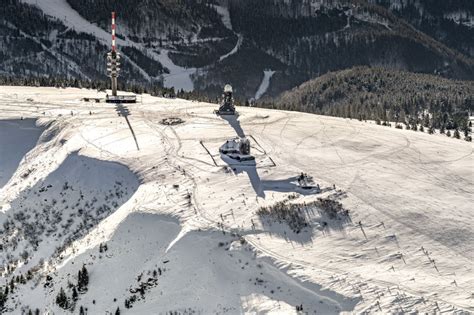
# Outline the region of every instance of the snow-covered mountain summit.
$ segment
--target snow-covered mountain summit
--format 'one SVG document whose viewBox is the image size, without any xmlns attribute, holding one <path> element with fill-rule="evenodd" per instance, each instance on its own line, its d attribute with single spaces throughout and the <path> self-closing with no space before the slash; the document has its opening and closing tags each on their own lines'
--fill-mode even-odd
<svg viewBox="0 0 474 315">
<path fill-rule="evenodd" d="M 142 95 L 137 104 L 125 105 L 85 102 L 83 98 L 105 97 L 103 93 L 82 89 L 0 87 L 0 221 L 2 278 L 0 299 L 5 313 L 88 313 L 142 314 L 176 312 L 183 314 L 298 313 L 338 313 L 473 312 L 472 297 L 474 286 L 471 249 L 474 239 L 471 206 L 473 202 L 473 144 L 446 137 L 384 127 L 353 120 L 254 108 L 237 108 L 240 116 L 223 119 L 212 113 L 217 105 Z M 225 141 L 243 133 L 249 140 L 255 161 L 244 165 L 220 154 L 219 149 Z M 311 189 L 303 189 L 301 178 L 311 179 Z"/>
</svg>

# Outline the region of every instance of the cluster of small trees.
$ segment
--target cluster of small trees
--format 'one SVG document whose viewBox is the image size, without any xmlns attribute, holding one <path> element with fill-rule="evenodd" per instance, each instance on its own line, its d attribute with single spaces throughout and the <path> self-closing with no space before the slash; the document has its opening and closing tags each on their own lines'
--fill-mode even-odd
<svg viewBox="0 0 474 315">
<path fill-rule="evenodd" d="M 8 281 L 4 287 L 0 287 L 0 314 L 4 308 L 10 294 L 11 294 L 16 290 L 17 286 L 21 284 L 25 284 L 30 280 L 33 278 L 33 272 L 30 270 L 28 270 L 25 277 L 23 274 L 19 274 L 15 276 L 14 276 L 10 279 L 10 283 Z"/>
<path fill-rule="evenodd" d="M 68 309 L 73 308 L 79 297 L 79 293 L 84 293 L 87 291 L 89 282 L 89 276 L 87 268 L 83 264 L 83 266 L 78 272 L 78 279 L 76 285 L 72 284 L 68 285 L 71 289 L 71 298 L 69 298 L 65 291 L 63 287 L 61 287 L 59 292 L 56 297 L 56 304 L 63 309 Z"/>
<path fill-rule="evenodd" d="M 444 124 L 441 125 L 439 129 L 439 133 L 451 137 L 458 139 L 462 139 L 461 132 L 458 130 L 461 129 L 463 133 L 463 138 L 465 141 L 472 142 L 472 121 L 466 122 L 463 121 L 464 127 L 462 128 L 455 127 L 447 130 Z M 405 128 L 407 130 L 426 132 L 429 134 L 435 134 L 437 131 L 434 125 L 426 114 L 426 116 L 422 115 L 426 118 L 421 120 L 421 124 L 414 122 L 404 122 Z M 376 124 L 391 127 L 391 123 L 387 121 L 382 122 L 378 119 L 376 119 Z M 399 129 L 403 129 L 403 125 L 399 122 L 395 123 L 395 128 Z M 450 131 L 453 130 L 453 132 Z"/>
<path fill-rule="evenodd" d="M 271 205 L 262 207 L 257 210 L 257 215 L 263 218 L 276 220 L 281 223 L 286 223 L 294 233 L 300 233 L 303 228 L 307 227 L 309 223 L 305 215 L 304 210 L 304 205 L 293 203 L 289 203 L 286 201 L 281 201 Z"/>
<path fill-rule="evenodd" d="M 160 268 L 156 269 L 147 271 L 148 278 L 144 278 L 144 273 L 140 274 L 137 278 L 138 285 L 135 287 L 129 290 L 132 295 L 124 301 L 124 305 L 126 309 L 132 308 L 134 303 L 139 300 L 145 298 L 145 294 L 147 290 L 153 287 L 158 285 L 158 276 L 161 276 L 163 270 Z"/>
<path fill-rule="evenodd" d="M 277 221 L 280 223 L 286 223 L 296 234 L 300 233 L 303 229 L 309 225 L 309 217 L 316 210 L 320 213 L 323 218 L 331 220 L 340 220 L 345 221 L 350 220 L 349 210 L 344 208 L 340 202 L 329 198 L 319 198 L 315 201 L 307 203 L 291 203 L 286 200 L 281 201 L 269 206 L 260 207 L 257 211 L 257 215 L 265 219 L 272 219 Z"/>
<path fill-rule="evenodd" d="M 319 210 L 321 214 L 326 215 L 329 219 L 334 220 L 341 220 L 349 218 L 349 210 L 344 208 L 342 204 L 336 200 L 328 198 L 318 198 L 315 202 L 308 204 L 309 207 L 316 206 Z"/>
</svg>

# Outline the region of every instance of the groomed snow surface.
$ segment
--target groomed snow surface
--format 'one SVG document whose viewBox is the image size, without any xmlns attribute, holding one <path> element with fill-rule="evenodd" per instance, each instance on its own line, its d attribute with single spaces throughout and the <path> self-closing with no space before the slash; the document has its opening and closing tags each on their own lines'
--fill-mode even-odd
<svg viewBox="0 0 474 315">
<path fill-rule="evenodd" d="M 118 306 L 123 314 L 156 314 L 174 311 L 186 314 L 296 313 L 300 307 L 309 314 L 358 313 L 474 313 L 473 230 L 473 143 L 441 136 L 388 128 L 358 121 L 299 113 L 243 107 L 238 118 L 220 118 L 212 113 L 218 105 L 142 95 L 140 103 L 123 105 L 82 102 L 82 97 L 105 97 L 104 93 L 82 89 L 0 87 L 0 213 L 2 278 L 9 282 L 12 277 L 32 271 L 32 275 L 24 284 L 18 283 L 8 299 L 5 313 L 20 314 L 23 310 L 39 308 L 42 313 L 78 313 L 81 305 L 91 314 L 114 313 Z M 297 234 L 285 223 L 262 218 L 257 213 L 260 207 L 273 205 L 279 201 L 302 204 L 328 197 L 341 203 L 350 213 L 350 220 L 332 220 L 317 211 L 305 213 L 310 225 Z M 218 149 L 224 141 L 243 133 L 250 141 L 256 161 L 244 165 L 220 155 Z M 76 286 L 81 266 L 87 266 L 89 285 L 73 303 L 71 284 Z M 307 172 L 322 190 L 304 190 L 297 186 L 297 175 Z M 73 306 L 67 311 L 60 309 L 54 301 L 62 287 Z M 184 123 L 172 126 L 160 124 L 163 118 L 183 118 Z"/>
</svg>

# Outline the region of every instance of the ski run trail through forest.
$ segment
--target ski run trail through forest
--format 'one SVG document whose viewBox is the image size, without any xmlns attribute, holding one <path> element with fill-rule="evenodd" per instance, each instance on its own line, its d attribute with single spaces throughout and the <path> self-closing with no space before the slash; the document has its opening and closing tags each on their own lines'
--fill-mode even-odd
<svg viewBox="0 0 474 315">
<path fill-rule="evenodd" d="M 294 112 L 238 107 L 239 116 L 221 118 L 212 113 L 219 105 L 141 95 L 137 104 L 114 104 L 87 102 L 82 98 L 106 97 L 104 93 L 91 90 L 24 87 L 0 87 L 0 226 L 2 230 L 1 273 L 5 281 L 33 269 L 33 274 L 25 284 L 18 283 L 6 303 L 6 313 L 18 314 L 27 307 L 57 314 L 65 312 L 55 302 L 62 287 L 68 296 L 82 266 L 88 269 L 89 283 L 70 308 L 87 307 L 89 314 L 102 314 L 120 309 L 123 314 L 146 314 L 176 311 L 186 314 L 296 313 L 301 308 L 309 314 L 358 313 L 474 313 L 473 144 L 444 136 L 378 126 L 374 123 Z M 240 163 L 219 154 L 219 146 L 239 134 L 244 134 L 250 141 L 254 162 Z M 306 226 L 296 232 L 287 219 L 264 216 L 259 209 L 273 206 L 278 202 L 303 208 Z M 349 211 L 344 220 L 331 218 L 317 208 L 309 208 L 319 199 L 336 201 Z M 298 177 L 302 172 L 311 176 L 321 189 L 303 189 L 298 184 Z M 166 118 L 180 118 L 183 122 L 173 125 L 162 123 Z"/>
<path fill-rule="evenodd" d="M 109 32 L 90 22 L 83 17 L 68 4 L 66 0 L 50 0 L 46 1 L 28 0 L 20 0 L 23 2 L 37 6 L 47 15 L 58 19 L 68 27 L 78 32 L 89 34 L 95 37 L 106 46 L 110 46 L 111 36 Z M 147 56 L 161 63 L 170 72 L 162 75 L 164 87 L 173 88 L 177 91 L 181 90 L 188 91 L 194 90 L 194 84 L 191 77 L 198 71 L 202 72 L 206 69 L 188 68 L 177 65 L 169 58 L 170 49 L 162 48 L 159 53 L 152 49 L 147 48 L 145 44 L 135 42 L 128 38 L 125 40 L 117 37 L 116 41 L 119 48 L 125 46 L 133 47 L 145 52 Z M 215 9 L 221 17 L 224 27 L 233 31 L 230 17 L 228 9 L 222 6 L 214 5 Z M 243 35 L 235 33 L 237 37 L 235 46 L 227 53 L 219 57 L 215 62 L 220 62 L 233 55 L 238 52 L 243 42 Z M 121 54 L 127 61 L 147 79 L 152 79 L 142 68 L 125 55 Z M 117 28 L 120 34 L 120 21 Z M 262 73 L 262 77 L 265 78 L 267 74 Z"/>
</svg>

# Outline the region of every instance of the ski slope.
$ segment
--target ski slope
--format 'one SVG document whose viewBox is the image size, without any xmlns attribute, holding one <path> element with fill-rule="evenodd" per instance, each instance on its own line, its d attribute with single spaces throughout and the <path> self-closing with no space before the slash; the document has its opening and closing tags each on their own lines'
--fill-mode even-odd
<svg viewBox="0 0 474 315">
<path fill-rule="evenodd" d="M 45 1 L 25 0 L 20 1 L 39 7 L 45 14 L 53 17 L 61 21 L 68 27 L 77 31 L 92 35 L 108 47 L 111 43 L 111 34 L 98 26 L 90 22 L 84 18 L 68 4 L 66 0 L 51 0 Z M 168 56 L 168 50 L 161 50 L 159 54 L 140 43 L 137 43 L 127 38 L 125 41 L 117 36 L 116 41 L 120 51 L 120 46 L 128 46 L 137 48 L 148 53 L 148 56 L 159 62 L 170 71 L 168 74 L 163 75 L 163 82 L 166 87 L 173 87 L 178 90 L 192 91 L 194 87 L 190 76 L 197 70 L 194 68 L 186 68 L 175 65 Z M 150 80 L 152 79 L 144 70 L 122 53 L 122 56 L 135 68 L 140 72 L 145 79 Z M 120 34 L 120 22 L 118 22 L 118 31 Z"/>
<path fill-rule="evenodd" d="M 219 61 L 221 62 L 231 56 L 237 53 L 241 46 L 243 42 L 243 35 L 241 34 L 236 34 L 237 36 L 237 40 L 236 44 L 231 51 L 221 56 L 220 55 Z"/>
<path fill-rule="evenodd" d="M 255 100 L 257 100 L 261 98 L 267 91 L 270 85 L 270 81 L 275 72 L 276 71 L 268 70 L 264 70 L 264 75 L 261 83 L 255 95 Z"/>
<path fill-rule="evenodd" d="M 219 5 L 212 5 L 212 6 L 220 16 L 224 26 L 230 30 L 233 30 L 232 23 L 229 10 L 227 9 L 229 8 Z"/>
<path fill-rule="evenodd" d="M 296 314 L 297 305 L 310 314 L 355 313 L 466 313 L 474 312 L 473 229 L 474 160 L 472 143 L 441 136 L 388 128 L 358 121 L 300 113 L 242 107 L 238 117 L 219 118 L 212 113 L 217 105 L 143 95 L 140 103 L 121 106 L 80 101 L 84 97 L 104 97 L 104 93 L 82 89 L 2 87 L 0 94 L 0 143 L 7 145 L 5 152 L 29 152 L 21 158 L 14 154 L 8 156 L 8 163 L 0 165 L 1 174 L 9 174 L 0 192 L 0 227 L 8 220 L 24 227 L 33 221 L 27 215 L 44 208 L 49 210 L 39 216 L 39 222 L 46 222 L 44 234 L 38 233 L 37 251 L 33 250 L 23 229 L 3 230 L 0 260 L 15 267 L 13 271 L 1 270 L 5 280 L 34 268 L 34 277 L 24 285 L 19 284 L 7 303 L 7 313 L 18 313 L 25 307 L 57 313 L 65 312 L 55 304 L 55 297 L 62 286 L 71 297 L 67 284 L 76 282 L 78 269 L 85 264 L 90 276 L 88 291 L 79 295 L 74 312 L 81 306 L 87 307 L 89 313 L 115 312 L 118 306 L 123 314 L 148 314 L 152 312 L 211 313 L 231 314 L 252 313 Z M 310 226 L 297 235 L 284 223 L 269 223 L 257 215 L 257 209 L 290 198 L 293 202 L 308 203 L 318 198 L 330 197 L 341 202 L 350 212 L 350 221 L 323 224 L 317 213 L 311 216 Z M 242 165 L 219 155 L 218 148 L 228 139 L 243 133 L 250 139 L 257 164 Z M 294 183 L 301 172 L 308 173 L 321 186 L 321 191 L 303 190 Z M 20 124 L 20 117 L 36 119 L 37 132 L 25 133 Z M 185 123 L 172 126 L 159 124 L 163 118 L 180 117 Z M 136 294 L 132 307 L 126 310 L 124 301 Z M 14 249 L 9 235 L 15 235 L 19 241 Z M 28 258 L 22 258 L 23 248 L 28 250 Z M 107 244 L 108 250 L 100 252 L 101 244 Z"/>
<path fill-rule="evenodd" d="M 163 77 L 164 81 L 163 82 L 165 87 L 171 88 L 175 88 L 177 92 L 180 90 L 189 91 L 193 91 L 194 85 L 190 75 L 196 73 L 197 68 L 186 68 L 175 65 L 169 57 L 168 50 L 162 49 L 158 57 L 159 62 L 166 68 L 169 70 L 170 74 L 164 74 Z"/>
<path fill-rule="evenodd" d="M 28 0 L 21 0 L 22 2 L 36 6 L 40 9 L 47 15 L 59 20 L 70 29 L 92 35 L 105 45 L 109 46 L 111 39 L 111 33 L 90 22 L 83 17 L 68 4 L 66 0 L 50 0 L 46 1 Z M 172 88 L 176 90 L 193 91 L 194 87 L 192 77 L 199 69 L 182 67 L 174 63 L 168 55 L 169 49 L 161 49 L 158 54 L 155 50 L 147 48 L 141 43 L 134 42 L 128 38 L 124 39 L 116 37 L 116 41 L 119 48 L 125 46 L 133 47 L 146 52 L 147 56 L 158 62 L 170 72 L 160 76 L 165 87 Z M 232 30 L 231 18 L 228 9 L 222 6 L 214 5 L 218 13 L 221 17 L 223 24 L 228 29 Z M 238 52 L 243 42 L 243 35 L 236 33 L 237 39 L 235 46 L 230 51 L 219 57 L 219 63 Z M 153 79 L 147 72 L 125 55 L 121 54 L 145 79 L 150 81 Z M 118 16 L 118 33 L 120 33 L 120 16 Z M 79 71 L 77 66 L 73 69 Z"/>
</svg>

